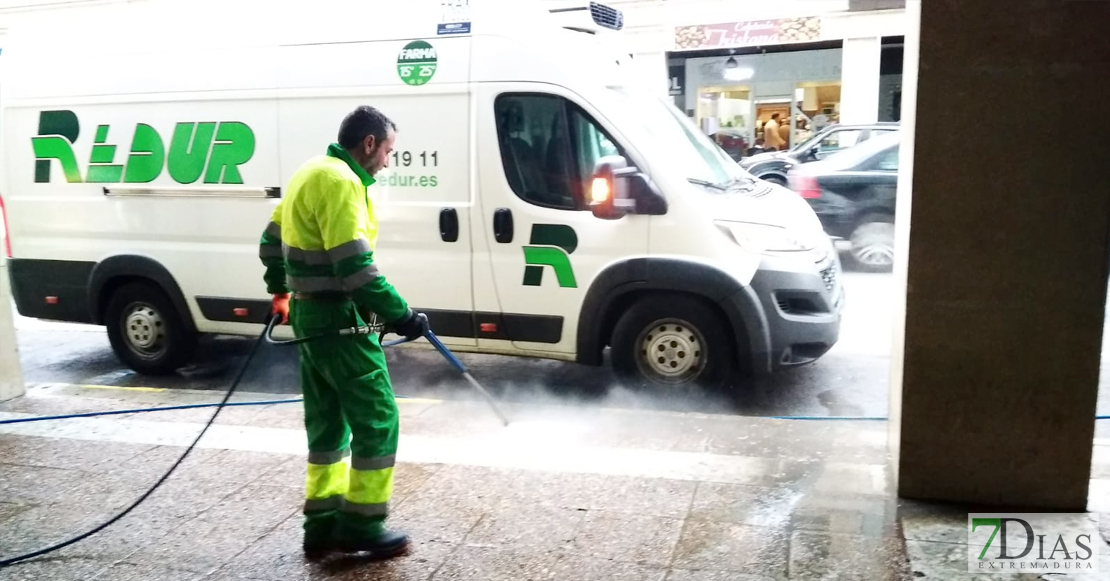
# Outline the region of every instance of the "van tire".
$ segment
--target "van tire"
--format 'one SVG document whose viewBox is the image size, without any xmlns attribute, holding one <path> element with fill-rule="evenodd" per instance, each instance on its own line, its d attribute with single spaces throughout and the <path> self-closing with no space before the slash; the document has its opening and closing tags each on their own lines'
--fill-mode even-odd
<svg viewBox="0 0 1110 581">
<path fill-rule="evenodd" d="M 735 364 L 734 343 L 721 315 L 704 302 L 688 295 L 676 294 L 659 294 L 646 297 L 636 302 L 621 315 L 614 328 L 611 343 L 611 361 L 616 375 L 630 386 L 662 391 L 687 390 L 691 388 L 714 390 L 725 388 L 733 376 Z M 648 359 L 649 352 L 655 356 Z"/>
<path fill-rule="evenodd" d="M 179 314 L 166 294 L 153 283 L 133 282 L 121 286 L 113 292 L 106 307 L 104 318 L 110 343 L 118 358 L 136 372 L 149 375 L 169 375 L 187 363 L 192 356 L 196 346 L 196 334 L 187 330 Z"/>
</svg>

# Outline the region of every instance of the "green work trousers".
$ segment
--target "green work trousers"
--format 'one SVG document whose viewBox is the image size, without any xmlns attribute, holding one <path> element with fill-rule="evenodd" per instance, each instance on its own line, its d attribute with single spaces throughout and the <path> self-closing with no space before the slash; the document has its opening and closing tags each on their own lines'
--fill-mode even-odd
<svg viewBox="0 0 1110 581">
<path fill-rule="evenodd" d="M 393 485 L 393 473 L 399 433 L 398 411 L 387 369 L 385 356 L 377 336 L 371 335 L 331 336 L 299 344 L 300 366 L 309 454 L 307 470 L 304 530 L 306 542 L 353 541 L 376 537 L 383 532 Z M 364 324 L 355 304 L 348 300 L 296 300 L 291 303 L 290 321 L 297 338 Z"/>
</svg>

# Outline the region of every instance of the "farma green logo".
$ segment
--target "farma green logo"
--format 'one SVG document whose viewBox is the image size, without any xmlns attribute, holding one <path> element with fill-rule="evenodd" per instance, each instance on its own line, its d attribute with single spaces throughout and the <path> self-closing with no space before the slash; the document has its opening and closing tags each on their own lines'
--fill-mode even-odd
<svg viewBox="0 0 1110 581">
<path fill-rule="evenodd" d="M 117 145 L 110 143 L 111 125 L 98 125 L 86 175 L 82 176 L 73 148 L 80 134 L 80 124 L 75 113 L 66 109 L 40 112 L 38 134 L 31 140 L 36 159 L 35 183 L 50 183 L 52 161 L 59 162 L 67 183 L 150 183 L 168 169 L 171 179 L 181 184 L 192 184 L 203 176 L 205 184 L 243 184 L 243 179 L 238 167 L 251 159 L 255 148 L 255 136 L 250 127 L 242 122 L 179 122 L 175 126 L 168 150 L 162 137 L 153 126 L 143 123 L 136 124 L 132 133 L 130 148 L 125 161 L 117 153 Z"/>
<path fill-rule="evenodd" d="M 435 48 L 426 41 L 419 40 L 408 43 L 399 53 L 397 63 L 398 76 L 407 84 L 416 86 L 428 83 L 434 75 L 437 68 L 438 56 Z"/>
</svg>

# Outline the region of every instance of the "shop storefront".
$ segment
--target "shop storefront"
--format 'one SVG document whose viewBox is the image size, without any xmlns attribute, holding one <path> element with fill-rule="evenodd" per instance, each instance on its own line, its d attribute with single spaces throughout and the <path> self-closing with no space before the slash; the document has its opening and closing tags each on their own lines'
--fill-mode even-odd
<svg viewBox="0 0 1110 581">
<path fill-rule="evenodd" d="M 752 148 L 788 149 L 830 124 L 863 124 L 896 119 L 900 92 L 900 48 L 896 71 L 890 65 L 895 59 L 886 57 L 898 45 L 902 27 L 902 10 L 881 10 L 865 12 L 836 12 L 807 16 L 672 26 L 665 57 L 670 77 L 669 92 L 677 107 L 690 116 L 705 133 L 714 137 L 735 159 L 757 151 Z"/>
<path fill-rule="evenodd" d="M 678 104 L 706 134 L 714 136 L 733 157 L 744 156 L 749 148 L 759 146 L 784 150 L 804 140 L 827 125 L 840 122 L 841 104 L 841 49 L 821 49 L 792 52 L 685 58 L 683 65 L 686 89 Z"/>
</svg>

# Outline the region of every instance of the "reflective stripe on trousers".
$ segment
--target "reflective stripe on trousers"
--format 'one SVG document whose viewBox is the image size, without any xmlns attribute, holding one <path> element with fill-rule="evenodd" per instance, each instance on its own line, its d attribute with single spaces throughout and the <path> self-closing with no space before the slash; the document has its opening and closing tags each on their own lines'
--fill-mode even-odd
<svg viewBox="0 0 1110 581">
<path fill-rule="evenodd" d="M 307 471 L 305 513 L 321 511 L 339 510 L 365 516 L 387 516 L 388 504 L 392 495 L 395 455 L 373 458 L 349 458 L 349 450 L 333 452 L 310 452 Z"/>
</svg>

